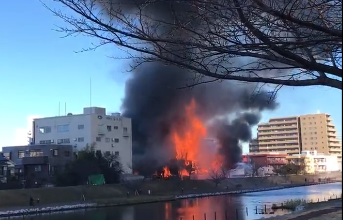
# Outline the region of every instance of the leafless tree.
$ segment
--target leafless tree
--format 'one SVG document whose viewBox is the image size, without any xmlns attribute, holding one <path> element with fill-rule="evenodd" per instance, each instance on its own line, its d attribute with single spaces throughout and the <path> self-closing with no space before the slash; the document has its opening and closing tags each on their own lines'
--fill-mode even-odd
<svg viewBox="0 0 343 220">
<path fill-rule="evenodd" d="M 227 174 L 227 172 L 225 168 L 221 167 L 222 168 L 218 168 L 214 169 L 216 168 L 211 169 L 209 173 L 211 178 L 214 183 L 215 183 L 216 187 L 226 178 Z"/>
<path fill-rule="evenodd" d="M 322 85 L 342 89 L 342 1 L 336 0 L 176 0 L 54 0 L 71 10 L 67 11 L 61 11 L 49 8 L 53 13 L 65 21 L 68 25 L 59 29 L 68 36 L 73 35 L 84 34 L 100 40 L 98 44 L 88 50 L 111 44 L 118 46 L 128 52 L 128 58 L 135 59 L 134 68 L 145 62 L 162 62 L 167 65 L 176 65 L 194 72 L 194 84 L 198 84 L 220 80 L 232 80 L 291 86 L 305 86 Z"/>
</svg>

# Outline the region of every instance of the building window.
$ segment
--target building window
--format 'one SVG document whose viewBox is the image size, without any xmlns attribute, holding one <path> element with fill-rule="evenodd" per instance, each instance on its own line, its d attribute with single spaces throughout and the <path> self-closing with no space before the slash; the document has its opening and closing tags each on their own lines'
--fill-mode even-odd
<svg viewBox="0 0 343 220">
<path fill-rule="evenodd" d="M 117 130 L 118 128 L 118 126 L 114 126 L 113 128 Z"/>
<path fill-rule="evenodd" d="M 105 141 L 106 142 L 110 142 L 110 138 L 106 138 Z"/>
<path fill-rule="evenodd" d="M 119 156 L 119 151 L 115 151 L 115 155 L 114 153 L 115 156 Z"/>
<path fill-rule="evenodd" d="M 117 138 L 115 138 L 114 142 L 117 143 L 119 143 L 119 139 Z"/>
<path fill-rule="evenodd" d="M 25 151 L 21 150 L 19 150 L 18 153 L 18 158 L 20 159 L 24 157 L 25 155 Z"/>
<path fill-rule="evenodd" d="M 70 157 L 70 151 L 64 151 L 64 156 L 66 157 Z"/>
<path fill-rule="evenodd" d="M 38 166 L 35 166 L 35 172 L 41 172 L 42 171 L 42 167 L 40 165 L 36 165 Z"/>
<path fill-rule="evenodd" d="M 30 157 L 44 156 L 43 155 L 43 151 L 39 149 L 35 150 L 30 150 L 29 153 Z"/>
<path fill-rule="evenodd" d="M 64 138 L 66 139 L 59 139 L 57 140 L 57 144 L 69 144 L 70 143 L 70 139 L 68 138 Z"/>
<path fill-rule="evenodd" d="M 58 125 L 57 127 L 57 131 L 60 132 L 69 132 L 69 124 L 65 124 L 67 125 Z"/>
<path fill-rule="evenodd" d="M 128 131 L 127 127 L 123 127 L 123 131 L 126 132 Z"/>
<path fill-rule="evenodd" d="M 57 149 L 54 149 L 52 150 L 53 156 L 58 156 L 58 150 Z"/>
<path fill-rule="evenodd" d="M 39 133 L 43 134 L 46 133 L 51 133 L 51 127 L 49 126 L 41 126 L 43 127 L 39 127 Z"/>
<path fill-rule="evenodd" d="M 99 142 L 101 142 L 101 137 L 96 137 L 96 141 Z"/>
<path fill-rule="evenodd" d="M 84 142 L 84 138 L 82 137 L 76 139 L 78 140 L 76 141 L 80 142 Z"/>
<path fill-rule="evenodd" d="M 41 140 L 40 139 L 39 144 L 50 144 L 54 143 L 54 140 Z"/>
<path fill-rule="evenodd" d="M 112 129 L 112 127 L 111 126 L 107 126 L 107 131 L 109 131 L 109 133 Z"/>
<path fill-rule="evenodd" d="M 84 129 L 84 125 L 83 124 L 79 124 L 81 125 L 78 125 L 78 129 L 80 130 Z"/>
</svg>

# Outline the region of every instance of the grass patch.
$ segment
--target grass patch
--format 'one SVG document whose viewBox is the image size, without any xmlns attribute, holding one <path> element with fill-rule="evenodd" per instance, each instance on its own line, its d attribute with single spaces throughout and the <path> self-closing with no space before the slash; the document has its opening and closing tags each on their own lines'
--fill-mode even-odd
<svg viewBox="0 0 343 220">
<path fill-rule="evenodd" d="M 297 206 L 303 205 L 307 205 L 307 201 L 302 199 L 290 199 L 292 200 L 287 200 L 281 204 L 279 205 L 274 204 L 272 205 L 272 209 L 285 209 L 295 211 Z"/>
</svg>

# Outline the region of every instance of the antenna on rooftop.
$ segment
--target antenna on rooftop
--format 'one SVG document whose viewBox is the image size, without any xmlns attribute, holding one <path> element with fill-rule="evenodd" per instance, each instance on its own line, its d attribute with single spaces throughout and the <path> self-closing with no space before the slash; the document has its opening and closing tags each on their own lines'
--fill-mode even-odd
<svg viewBox="0 0 343 220">
<path fill-rule="evenodd" d="M 89 92 L 91 93 L 89 95 L 90 107 L 92 107 L 92 80 L 90 76 Z"/>
<path fill-rule="evenodd" d="M 58 110 L 58 116 L 60 116 L 60 103 L 59 101 Z"/>
</svg>

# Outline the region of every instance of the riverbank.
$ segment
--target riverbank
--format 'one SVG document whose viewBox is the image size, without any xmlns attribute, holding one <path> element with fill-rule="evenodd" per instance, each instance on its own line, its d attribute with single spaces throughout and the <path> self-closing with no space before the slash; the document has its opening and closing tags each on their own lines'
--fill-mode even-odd
<svg viewBox="0 0 343 220">
<path fill-rule="evenodd" d="M 95 203 L 113 200 L 113 198 L 121 200 L 137 200 L 135 193 L 136 189 L 141 192 L 139 198 L 146 197 L 150 198 L 171 197 L 190 194 L 212 193 L 242 190 L 258 190 L 275 187 L 280 188 L 298 186 L 307 183 L 320 183 L 319 178 L 324 179 L 324 177 L 341 180 L 343 175 L 340 172 L 340 176 L 336 174 L 331 176 L 329 174 L 324 176 L 312 175 L 299 175 L 283 176 L 261 177 L 235 178 L 226 179 L 216 186 L 213 180 L 169 180 L 141 181 L 132 183 L 95 186 L 83 186 L 63 187 L 43 188 L 27 189 L 5 190 L 0 190 L 0 210 L 9 209 L 19 207 L 24 207 L 29 205 L 29 198 L 32 197 L 35 199 L 39 198 L 41 205 L 45 206 L 59 204 L 91 203 Z M 129 198 L 126 197 L 129 191 Z M 150 190 L 150 195 L 147 194 Z"/>
<path fill-rule="evenodd" d="M 220 195 L 229 194 L 239 194 L 253 192 L 275 190 L 294 187 L 298 187 L 308 185 L 312 185 L 323 184 L 325 183 L 312 183 L 308 184 L 292 184 L 288 185 L 271 187 L 267 188 L 253 189 L 247 189 L 220 191 L 208 193 L 198 193 L 179 195 L 145 195 L 126 197 L 119 197 L 103 199 L 99 199 L 91 201 L 87 201 L 76 203 L 53 204 L 49 205 L 41 205 L 34 207 L 14 207 L 2 208 L 0 211 L 0 217 L 21 216 L 42 213 L 58 212 L 63 211 L 81 209 L 95 208 L 115 206 L 126 205 L 130 205 L 146 203 L 161 202 L 172 201 L 177 199 L 181 199 L 199 197 L 204 197 Z"/>
<path fill-rule="evenodd" d="M 342 207 L 342 199 L 333 199 L 328 201 L 313 203 L 309 203 L 305 205 L 305 209 L 288 214 L 285 215 L 266 218 L 261 218 L 261 220 L 315 220 L 327 220 L 325 219 L 335 220 L 342 219 L 341 215 Z M 325 218 L 329 216 L 331 217 L 329 218 Z"/>
</svg>

